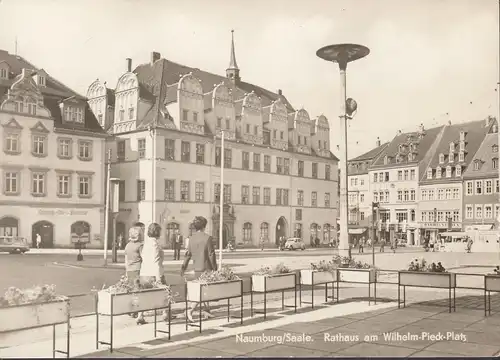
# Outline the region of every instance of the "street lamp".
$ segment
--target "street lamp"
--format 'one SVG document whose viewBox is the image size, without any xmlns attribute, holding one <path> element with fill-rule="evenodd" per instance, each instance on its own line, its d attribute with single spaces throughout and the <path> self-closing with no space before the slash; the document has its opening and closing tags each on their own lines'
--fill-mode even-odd
<svg viewBox="0 0 500 360">
<path fill-rule="evenodd" d="M 348 159 L 347 154 L 347 119 L 352 117 L 357 109 L 357 103 L 352 99 L 346 99 L 346 69 L 348 63 L 362 58 L 368 55 L 370 51 L 367 47 L 355 44 L 337 44 L 323 47 L 316 52 L 317 56 L 327 61 L 333 62 L 339 64 L 341 88 L 340 111 L 340 116 L 341 133 L 344 137 L 340 147 L 342 167 L 341 171 L 340 188 L 340 226 L 339 255 L 343 256 L 347 256 L 349 251 L 348 234 L 348 184 L 347 163 Z"/>
<path fill-rule="evenodd" d="M 372 266 L 375 267 L 375 223 L 376 221 L 380 221 L 379 216 L 379 203 L 377 202 L 372 202 Z"/>
</svg>

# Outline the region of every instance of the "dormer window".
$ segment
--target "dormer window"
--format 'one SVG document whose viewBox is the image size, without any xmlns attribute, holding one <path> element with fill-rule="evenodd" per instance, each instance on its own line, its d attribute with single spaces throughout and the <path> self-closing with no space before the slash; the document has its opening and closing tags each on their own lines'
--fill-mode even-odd
<svg viewBox="0 0 500 360">
<path fill-rule="evenodd" d="M 479 160 L 476 160 L 474 163 L 474 170 L 476 171 L 480 169 L 481 163 Z"/>
<path fill-rule="evenodd" d="M 441 167 L 437 167 L 436 170 L 436 179 L 440 179 L 442 174 L 442 171 Z"/>
<path fill-rule="evenodd" d="M 497 146 L 496 144 L 492 146 L 492 152 L 494 153 L 498 153 L 498 144 Z"/>
<path fill-rule="evenodd" d="M 65 105 L 64 108 L 64 120 L 67 122 L 82 123 L 84 122 L 83 113 L 83 109 L 79 107 L 77 107 Z"/>
<path fill-rule="evenodd" d="M 447 166 L 446 171 L 446 177 L 449 178 L 452 176 L 452 170 L 451 166 Z"/>
<path fill-rule="evenodd" d="M 444 154 L 440 153 L 442 154 L 439 154 L 439 163 L 442 164 L 444 163 L 445 159 Z"/>
<path fill-rule="evenodd" d="M 1 68 L 0 71 L 0 79 L 8 79 L 8 73 L 7 69 L 3 68 Z"/>
<path fill-rule="evenodd" d="M 414 149 L 414 145 L 411 143 L 409 146 L 409 150 L 411 153 Z"/>
<path fill-rule="evenodd" d="M 46 86 L 46 78 L 43 76 L 39 75 L 38 78 L 38 85 L 41 86 Z"/>
<path fill-rule="evenodd" d="M 465 151 L 465 142 L 463 141 L 461 141 L 459 145 L 460 152 L 461 151 Z"/>
<path fill-rule="evenodd" d="M 463 162 L 464 160 L 464 153 L 462 150 L 459 154 L 459 162 Z"/>
<path fill-rule="evenodd" d="M 432 179 L 432 168 L 429 168 L 427 171 L 427 179 Z"/>
<path fill-rule="evenodd" d="M 463 131 L 461 131 L 460 134 L 460 141 L 465 141 L 465 139 L 466 133 Z"/>
<path fill-rule="evenodd" d="M 389 160 L 387 154 L 384 158 L 384 165 L 387 165 Z"/>
<path fill-rule="evenodd" d="M 493 158 L 492 161 L 492 168 L 494 169 L 498 169 L 498 158 Z"/>
<path fill-rule="evenodd" d="M 453 163 L 454 161 L 454 155 L 455 154 L 451 153 L 449 155 L 449 163 Z"/>
<path fill-rule="evenodd" d="M 460 166 L 456 166 L 455 169 L 455 175 L 456 177 L 460 177 L 462 172 L 462 167 Z"/>
<path fill-rule="evenodd" d="M 401 163 L 402 161 L 402 159 L 400 155 L 397 155 L 396 158 L 396 163 Z"/>
<path fill-rule="evenodd" d="M 408 155 L 408 161 L 413 161 L 413 154 L 411 153 L 409 154 Z"/>
<path fill-rule="evenodd" d="M 449 145 L 449 152 L 452 153 L 455 151 L 455 145 L 452 141 Z"/>
<path fill-rule="evenodd" d="M 400 153 L 404 151 L 404 145 L 400 144 L 399 147 L 399 151 Z"/>
</svg>

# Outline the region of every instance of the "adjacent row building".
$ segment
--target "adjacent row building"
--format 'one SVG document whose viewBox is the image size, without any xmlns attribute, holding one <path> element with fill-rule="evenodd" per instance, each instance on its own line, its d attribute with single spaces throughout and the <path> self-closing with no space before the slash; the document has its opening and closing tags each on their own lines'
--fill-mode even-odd
<svg viewBox="0 0 500 360">
<path fill-rule="evenodd" d="M 450 231 L 464 231 L 472 229 L 487 230 L 498 227 L 499 202 L 498 177 L 498 124 L 495 118 L 489 117 L 484 120 L 455 124 L 450 123 L 426 130 L 422 125 L 417 132 L 399 134 L 380 150 L 380 144 L 368 153 L 349 161 L 350 201 L 355 199 L 357 181 L 365 183 L 362 200 L 367 204 L 362 208 L 351 203 L 353 222 L 350 232 L 358 236 L 368 236 L 371 224 L 360 220 L 366 217 L 366 211 L 371 215 L 372 202 L 379 203 L 380 224 L 377 223 L 377 237 L 395 237 L 406 240 L 409 245 L 417 245 L 422 243 L 424 239 L 436 239 L 440 233 Z M 361 175 L 358 169 L 360 161 L 369 166 Z M 365 161 L 368 157 L 373 160 Z"/>
</svg>

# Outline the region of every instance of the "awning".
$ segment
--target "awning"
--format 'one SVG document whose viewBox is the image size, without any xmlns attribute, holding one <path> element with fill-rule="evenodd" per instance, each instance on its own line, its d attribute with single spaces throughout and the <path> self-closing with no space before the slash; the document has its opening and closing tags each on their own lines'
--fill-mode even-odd
<svg viewBox="0 0 500 360">
<path fill-rule="evenodd" d="M 463 237 L 467 236 L 467 233 L 465 232 L 444 232 L 439 234 L 442 236 L 446 236 L 455 237 Z"/>
<path fill-rule="evenodd" d="M 358 235 L 363 234 L 366 230 L 366 228 L 358 228 L 356 229 L 350 229 L 349 228 L 348 233 L 354 235 Z"/>
<path fill-rule="evenodd" d="M 466 230 L 469 231 L 478 230 L 480 231 L 491 230 L 493 226 L 493 224 L 480 224 L 476 225 L 471 225 L 466 227 Z"/>
</svg>

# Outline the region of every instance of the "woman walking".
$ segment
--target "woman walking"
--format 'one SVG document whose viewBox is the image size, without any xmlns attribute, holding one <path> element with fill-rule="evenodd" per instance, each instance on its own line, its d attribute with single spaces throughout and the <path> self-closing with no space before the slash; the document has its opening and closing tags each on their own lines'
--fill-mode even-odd
<svg viewBox="0 0 500 360">
<path fill-rule="evenodd" d="M 125 248 L 125 253 L 126 275 L 129 282 L 132 286 L 138 285 L 140 278 L 140 273 L 142 261 L 142 257 L 141 254 L 143 245 L 140 240 L 140 229 L 137 227 L 133 227 L 129 229 L 128 238 L 128 242 Z M 133 317 L 137 317 L 137 323 L 142 325 L 145 321 L 142 313 L 140 313 L 138 318 L 138 313 L 132 313 L 131 316 Z"/>
<path fill-rule="evenodd" d="M 202 273 L 206 271 L 213 271 L 217 270 L 215 251 L 213 246 L 212 237 L 205 233 L 205 229 L 207 224 L 207 220 L 204 217 L 196 216 L 193 222 L 193 226 L 195 231 L 190 238 L 185 260 L 181 268 L 181 276 L 184 276 L 184 273 L 191 259 L 193 259 L 194 267 L 194 277 L 195 279 L 199 278 Z M 193 313 L 197 306 L 202 304 L 195 303 L 195 306 L 190 309 L 187 315 L 189 321 L 193 322 Z M 208 303 L 204 304 L 206 309 L 203 313 L 206 318 L 213 317 L 210 313 Z"/>
<path fill-rule="evenodd" d="M 164 274 L 163 262 L 164 260 L 164 252 L 159 242 L 159 239 L 161 235 L 161 227 L 158 223 L 153 223 L 148 226 L 147 235 L 145 238 L 142 253 L 142 265 L 140 271 L 140 279 L 143 284 L 158 282 L 166 285 L 166 280 Z M 168 310 L 164 310 L 164 320 L 168 321 Z M 145 324 L 145 321 L 141 322 Z"/>
</svg>

